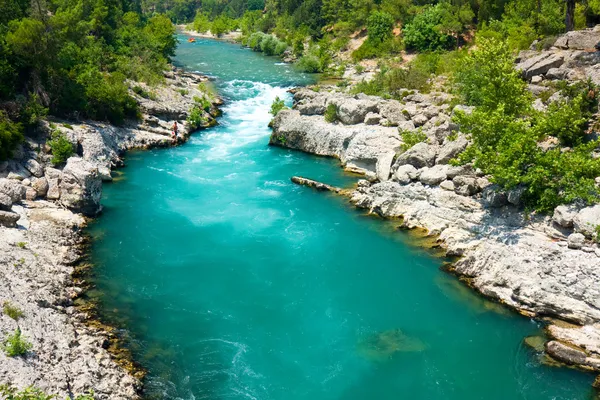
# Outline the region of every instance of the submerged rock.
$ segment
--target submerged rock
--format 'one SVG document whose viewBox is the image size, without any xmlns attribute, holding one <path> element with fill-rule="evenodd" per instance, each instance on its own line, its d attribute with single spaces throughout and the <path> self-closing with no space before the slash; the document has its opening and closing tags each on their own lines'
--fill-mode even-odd
<svg viewBox="0 0 600 400">
<path fill-rule="evenodd" d="M 373 361 L 384 361 L 391 358 L 396 352 L 421 352 L 427 349 L 427 345 L 419 339 L 410 337 L 406 335 L 399 329 L 393 329 L 384 332 L 376 333 L 366 337 L 358 343 L 357 350 L 364 357 Z"/>
</svg>

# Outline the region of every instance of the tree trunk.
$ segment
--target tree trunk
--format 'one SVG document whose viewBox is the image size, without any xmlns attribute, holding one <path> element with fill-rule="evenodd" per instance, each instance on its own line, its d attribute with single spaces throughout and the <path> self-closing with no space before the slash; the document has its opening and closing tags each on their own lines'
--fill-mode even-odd
<svg viewBox="0 0 600 400">
<path fill-rule="evenodd" d="M 575 4 L 575 0 L 566 0 L 566 19 L 565 17 L 566 31 L 568 32 L 573 30 L 574 28 L 574 24 Z"/>
</svg>

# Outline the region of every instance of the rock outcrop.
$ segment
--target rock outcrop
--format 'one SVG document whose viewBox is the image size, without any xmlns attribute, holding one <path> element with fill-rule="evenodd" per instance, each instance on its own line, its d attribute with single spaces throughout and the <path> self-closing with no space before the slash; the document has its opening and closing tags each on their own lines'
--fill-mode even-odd
<svg viewBox="0 0 600 400">
<path fill-rule="evenodd" d="M 0 163 L 0 283 L 0 304 L 8 302 L 24 312 L 18 323 L 7 316 L 0 316 L 0 340 L 20 327 L 24 337 L 33 344 L 32 351 L 22 357 L 8 357 L 0 351 L 0 384 L 10 384 L 21 388 L 33 385 L 60 398 L 94 391 L 96 399 L 127 400 L 139 398 L 140 381 L 116 362 L 106 348 L 111 347 L 105 327 L 89 323 L 89 313 L 74 306 L 74 300 L 84 291 L 71 279 L 76 266 L 82 261 L 85 218 L 97 215 L 101 208 L 102 181 L 111 180 L 111 168 L 123 165 L 122 155 L 127 149 L 171 146 L 185 141 L 193 130 L 184 122 L 194 102 L 194 97 L 210 96 L 200 91 L 198 83 L 205 81 L 205 77 L 174 70 L 166 73 L 167 85 L 155 89 L 153 100 L 136 96 L 143 114 L 140 121 L 129 121 L 119 127 L 93 121 L 74 122 L 58 121 L 46 126 L 47 134 L 52 128 L 62 131 L 77 151 L 62 165 L 52 166 L 50 149 L 45 143 L 45 138 L 31 139 L 16 151 L 12 160 Z M 207 126 L 213 123 L 218 111 L 215 107 L 221 100 L 215 99 L 209 113 L 205 111 Z M 171 137 L 171 126 L 176 119 L 182 128 L 174 141 Z"/>
<path fill-rule="evenodd" d="M 600 222 L 600 206 L 588 207 L 562 206 L 557 208 L 552 218 L 535 215 L 526 218 L 520 207 L 524 190 L 523 186 L 504 192 L 470 166 L 451 167 L 448 162 L 467 147 L 468 141 L 451 122 L 452 108 L 434 102 L 434 95 L 407 96 L 404 102 L 363 97 L 371 112 L 383 116 L 378 125 L 355 123 L 358 119 L 334 124 L 327 123 L 321 113 L 321 105 L 330 102 L 343 105 L 350 95 L 322 89 L 318 94 L 306 89 L 298 90 L 295 95 L 296 107 L 316 111 L 310 116 L 294 109 L 279 113 L 275 119 L 271 144 L 338 158 L 346 169 L 364 173 L 369 180 L 361 180 L 349 197 L 356 206 L 386 218 L 401 218 L 405 228 L 424 228 L 432 235 L 438 235 L 440 244 L 449 256 L 461 256 L 451 267 L 457 274 L 467 277 L 472 286 L 484 294 L 517 309 L 529 316 L 552 317 L 577 324 L 581 329 L 573 329 L 547 345 L 548 352 L 558 360 L 600 371 L 600 247 L 592 241 Z M 414 126 L 421 125 L 427 139 L 402 152 L 402 134 L 395 128 L 388 127 L 392 122 L 399 124 L 409 122 Z M 547 57 L 543 69 L 539 60 L 530 63 L 527 71 L 549 70 L 558 66 L 560 57 Z M 387 170 L 380 173 L 379 165 L 391 166 L 388 175 Z M 421 116 L 430 120 L 422 125 Z M 364 100 L 352 98 L 352 104 Z M 469 112 L 468 108 L 457 106 L 462 111 Z"/>
</svg>

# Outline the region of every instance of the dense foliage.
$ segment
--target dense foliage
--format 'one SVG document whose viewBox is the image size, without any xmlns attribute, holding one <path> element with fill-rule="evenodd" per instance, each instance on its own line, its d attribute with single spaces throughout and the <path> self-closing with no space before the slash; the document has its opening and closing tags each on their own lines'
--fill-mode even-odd
<svg viewBox="0 0 600 400">
<path fill-rule="evenodd" d="M 493 181 L 505 189 L 511 189 L 521 186 L 525 189 L 525 198 L 529 207 L 544 212 L 549 212 L 558 205 L 575 201 L 594 202 L 600 200 L 600 194 L 594 180 L 600 173 L 600 159 L 594 157 L 592 153 L 598 146 L 598 141 L 586 134 L 586 123 L 597 108 L 596 90 L 591 83 L 577 85 L 564 93 L 568 98 L 541 113 L 532 109 L 530 96 L 523 81 L 513 67 L 514 58 L 506 42 L 483 38 L 477 44 L 477 49 L 460 61 L 455 78 L 458 90 L 464 101 L 476 107 L 472 113 L 458 112 L 456 118 L 463 132 L 467 133 L 473 143 L 459 157 L 459 163 L 472 162 L 475 167 L 490 175 Z M 571 147 L 562 149 L 553 139 Z"/>
<path fill-rule="evenodd" d="M 170 56 L 174 54 L 176 43 L 173 24 L 166 16 L 158 14 L 144 18 L 139 12 L 139 3 L 133 0 L 104 0 L 92 2 L 85 0 L 5 0 L 0 3 L 0 158 L 8 157 L 13 146 L 48 113 L 69 118 L 84 117 L 120 123 L 127 117 L 135 117 L 137 113 L 136 103 L 128 92 L 127 78 L 155 84 L 162 80 L 162 73 Z"/>
<path fill-rule="evenodd" d="M 33 387 L 28 387 L 21 390 L 18 389 L 9 385 L 0 385 L 0 395 L 6 400 L 52 400 L 57 399 L 57 396 L 47 394 L 41 390 L 37 388 Z M 94 394 L 92 390 L 87 394 L 71 397 L 75 400 L 94 400 Z"/>
</svg>

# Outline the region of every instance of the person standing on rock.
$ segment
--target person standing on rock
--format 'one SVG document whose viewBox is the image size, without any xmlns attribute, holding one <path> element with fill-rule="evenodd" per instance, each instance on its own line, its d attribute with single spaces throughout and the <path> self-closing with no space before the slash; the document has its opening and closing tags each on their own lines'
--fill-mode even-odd
<svg viewBox="0 0 600 400">
<path fill-rule="evenodd" d="M 173 143 L 175 143 L 177 139 L 178 130 L 178 126 L 177 121 L 174 121 L 174 123 L 172 127 L 172 132 L 171 136 L 173 141 Z"/>
</svg>

